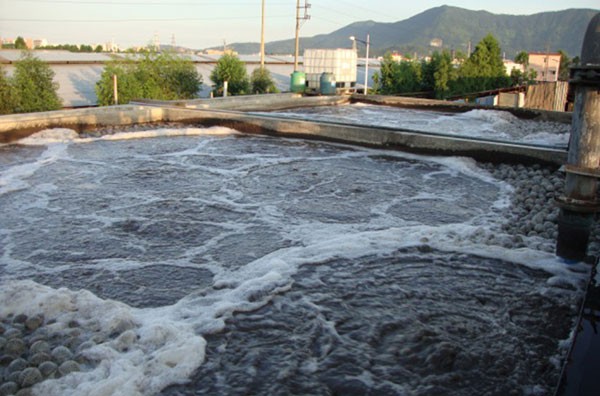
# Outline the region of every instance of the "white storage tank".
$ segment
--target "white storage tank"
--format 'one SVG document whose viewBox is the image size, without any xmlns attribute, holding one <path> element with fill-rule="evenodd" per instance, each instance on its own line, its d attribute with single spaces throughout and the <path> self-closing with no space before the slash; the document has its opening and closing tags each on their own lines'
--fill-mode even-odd
<svg viewBox="0 0 600 396">
<path fill-rule="evenodd" d="M 320 78 L 323 73 L 332 73 L 336 84 L 337 90 L 343 92 L 353 90 L 356 84 L 357 74 L 357 51 L 352 49 L 336 49 L 305 49 L 304 53 L 303 62 L 304 70 L 306 74 L 306 78 L 307 90 L 320 92 Z"/>
</svg>

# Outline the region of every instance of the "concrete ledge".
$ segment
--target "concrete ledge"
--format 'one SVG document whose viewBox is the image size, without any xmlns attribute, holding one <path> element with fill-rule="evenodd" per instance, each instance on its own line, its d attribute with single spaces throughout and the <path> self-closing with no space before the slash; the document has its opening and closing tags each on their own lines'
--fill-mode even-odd
<svg viewBox="0 0 600 396">
<path fill-rule="evenodd" d="M 166 121 L 193 123 L 209 126 L 225 126 L 242 132 L 314 139 L 393 149 L 416 153 L 437 155 L 467 156 L 481 161 L 531 163 L 542 163 L 560 166 L 566 162 L 567 152 L 562 149 L 472 138 L 380 127 L 366 127 L 329 122 L 316 122 L 296 120 L 273 116 L 260 116 L 228 111 L 181 109 L 172 107 L 166 109 Z"/>
<path fill-rule="evenodd" d="M 74 129 L 79 132 L 105 126 L 117 126 L 161 122 L 171 122 L 186 123 L 205 126 L 225 126 L 247 133 L 306 138 L 393 149 L 424 154 L 439 155 L 468 156 L 482 161 L 503 162 L 540 163 L 559 165 L 566 163 L 567 154 L 565 150 L 473 138 L 460 137 L 382 127 L 367 127 L 330 122 L 316 122 L 288 119 L 283 117 L 267 115 L 261 116 L 226 110 L 203 110 L 183 108 L 174 106 L 164 107 L 126 105 L 109 107 L 4 116 L 0 116 L 0 142 L 7 143 L 44 129 L 61 127 Z M 328 98 L 335 103 L 336 97 Z"/>
<path fill-rule="evenodd" d="M 30 135 L 47 128 L 70 128 L 79 132 L 106 125 L 126 125 L 156 122 L 161 122 L 164 118 L 164 109 L 158 107 L 124 105 L 107 107 L 32 113 L 0 116 L 0 143 L 8 143 Z"/>
<path fill-rule="evenodd" d="M 504 111 L 509 112 L 519 118 L 536 120 L 537 121 L 550 121 L 571 124 L 572 113 L 568 112 L 560 112 L 520 108 L 494 106 L 494 107 L 480 105 L 472 103 L 466 103 L 438 100 L 403 97 L 376 95 L 370 95 L 354 94 L 350 97 L 352 102 L 358 102 L 406 108 L 437 111 L 460 112 L 465 112 L 477 109 Z"/>
<path fill-rule="evenodd" d="M 279 110 L 302 107 L 309 107 L 344 104 L 350 102 L 350 96 L 305 96 L 295 93 L 283 93 L 279 94 L 250 95 L 223 97 L 208 99 L 180 100 L 172 101 L 161 101 L 144 99 L 135 101 L 136 104 L 161 106 L 174 106 L 192 109 L 234 110 L 237 111 L 262 111 Z"/>
</svg>

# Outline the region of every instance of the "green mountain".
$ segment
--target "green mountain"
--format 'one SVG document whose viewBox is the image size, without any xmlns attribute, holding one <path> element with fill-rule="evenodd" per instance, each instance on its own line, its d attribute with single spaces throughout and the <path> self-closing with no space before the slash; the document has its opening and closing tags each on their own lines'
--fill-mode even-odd
<svg viewBox="0 0 600 396">
<path fill-rule="evenodd" d="M 442 39 L 444 49 L 467 52 L 469 41 L 472 49 L 488 33 L 494 34 L 507 58 L 513 58 L 520 51 L 538 51 L 538 52 L 563 50 L 572 57 L 580 54 L 583 39 L 588 23 L 599 10 L 585 9 L 569 9 L 561 11 L 539 13 L 531 15 L 504 15 L 494 14 L 484 11 L 475 11 L 449 6 L 443 6 L 430 9 L 405 20 L 392 23 L 380 23 L 372 21 L 357 22 L 330 33 L 300 39 L 301 53 L 304 48 L 351 48 L 350 36 L 355 36 L 364 40 L 369 32 L 371 39 L 371 52 L 374 56 L 383 54 L 387 51 L 397 51 L 411 54 L 416 51 L 421 55 L 440 48 L 433 48 L 429 45 L 432 39 Z M 272 54 L 289 54 L 294 52 L 294 39 L 266 43 L 266 52 Z M 229 46 L 242 54 L 259 53 L 259 43 L 236 43 Z"/>
</svg>

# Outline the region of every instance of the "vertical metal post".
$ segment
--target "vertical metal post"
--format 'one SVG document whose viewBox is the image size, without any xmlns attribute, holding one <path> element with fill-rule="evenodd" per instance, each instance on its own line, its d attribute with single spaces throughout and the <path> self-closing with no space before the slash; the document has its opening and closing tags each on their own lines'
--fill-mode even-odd
<svg viewBox="0 0 600 396">
<path fill-rule="evenodd" d="M 298 71 L 298 62 L 299 46 L 299 42 L 300 20 L 300 0 L 297 0 L 296 11 L 296 20 L 295 41 L 295 50 L 294 67 L 294 71 Z"/>
<path fill-rule="evenodd" d="M 369 60 L 369 54 L 370 38 L 370 34 L 367 34 L 366 47 L 365 69 L 365 82 L 364 87 L 365 85 L 364 92 L 365 97 L 368 93 L 368 80 Z"/>
<path fill-rule="evenodd" d="M 223 84 L 223 97 L 227 97 L 228 95 L 228 81 L 224 81 Z"/>
<path fill-rule="evenodd" d="M 261 34 L 260 55 L 260 62 L 261 68 L 264 68 L 265 58 L 265 0 L 262 0 L 262 15 L 261 30 Z"/>
<path fill-rule="evenodd" d="M 560 257 L 576 260 L 581 260 L 585 258 L 587 253 L 587 247 L 595 213 L 600 210 L 600 205 L 596 198 L 600 173 L 600 44 L 600 12 L 590 22 L 584 39 L 581 56 L 581 65 L 571 69 L 571 78 L 570 83 L 575 86 L 575 105 L 572 118 L 571 135 L 569 144 L 568 163 L 565 167 L 566 174 L 565 187 L 565 195 L 557 200 L 561 209 L 558 224 L 558 235 L 556 252 Z"/>
<path fill-rule="evenodd" d="M 112 78 L 113 80 L 113 90 L 114 104 L 117 105 L 118 105 L 118 79 L 116 74 L 113 74 Z"/>
</svg>

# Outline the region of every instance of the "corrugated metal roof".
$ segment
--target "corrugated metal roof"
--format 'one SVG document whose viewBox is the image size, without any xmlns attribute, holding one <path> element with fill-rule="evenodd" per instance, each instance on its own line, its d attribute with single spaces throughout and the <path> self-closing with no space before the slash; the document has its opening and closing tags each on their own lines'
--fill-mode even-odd
<svg viewBox="0 0 600 396">
<path fill-rule="evenodd" d="M 113 59 L 110 54 L 102 53 L 76 53 L 63 50 L 37 50 L 33 52 L 36 57 L 45 62 L 84 62 L 88 63 L 93 62 L 105 62 Z M 21 57 L 23 51 L 19 50 L 0 50 L 0 57 L 11 62 L 18 61 Z"/>
</svg>

